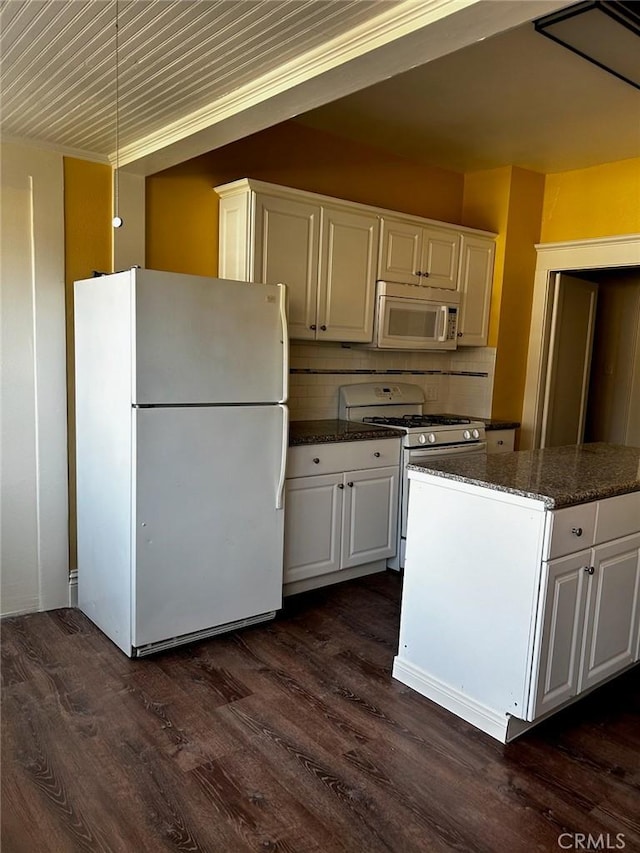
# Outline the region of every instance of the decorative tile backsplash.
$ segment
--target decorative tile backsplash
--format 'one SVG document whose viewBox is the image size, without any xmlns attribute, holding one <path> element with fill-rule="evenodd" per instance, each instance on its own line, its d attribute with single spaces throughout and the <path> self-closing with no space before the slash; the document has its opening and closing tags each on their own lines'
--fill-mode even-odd
<svg viewBox="0 0 640 853">
<path fill-rule="evenodd" d="M 425 412 L 455 412 L 490 418 L 495 359 L 495 348 L 466 348 L 450 353 L 430 352 L 394 352 L 369 350 L 332 343 L 293 342 L 290 352 L 290 389 L 289 402 L 291 418 L 297 420 L 336 418 L 338 411 L 338 390 L 340 385 L 382 380 L 387 376 L 396 380 L 420 385 L 424 389 L 427 399 Z"/>
</svg>

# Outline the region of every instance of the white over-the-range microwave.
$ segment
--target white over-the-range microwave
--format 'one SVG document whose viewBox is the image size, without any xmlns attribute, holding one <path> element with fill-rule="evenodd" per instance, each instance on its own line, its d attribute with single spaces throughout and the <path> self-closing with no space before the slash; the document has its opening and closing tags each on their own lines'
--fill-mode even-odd
<svg viewBox="0 0 640 853">
<path fill-rule="evenodd" d="M 418 284 L 377 281 L 376 288 L 373 341 L 363 346 L 371 348 L 398 350 L 456 350 L 460 301 L 459 293 Z"/>
</svg>

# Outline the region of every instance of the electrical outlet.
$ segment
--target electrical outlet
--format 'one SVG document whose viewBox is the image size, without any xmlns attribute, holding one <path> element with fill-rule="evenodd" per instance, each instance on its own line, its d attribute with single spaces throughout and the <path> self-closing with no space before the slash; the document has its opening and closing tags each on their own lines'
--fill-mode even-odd
<svg viewBox="0 0 640 853">
<path fill-rule="evenodd" d="M 425 393 L 426 401 L 430 402 L 438 400 L 438 387 L 435 385 L 428 385 L 425 389 Z"/>
</svg>

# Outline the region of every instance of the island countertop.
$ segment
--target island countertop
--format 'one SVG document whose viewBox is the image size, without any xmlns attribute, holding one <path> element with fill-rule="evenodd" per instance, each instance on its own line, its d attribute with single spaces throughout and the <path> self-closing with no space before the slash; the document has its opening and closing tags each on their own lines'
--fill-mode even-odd
<svg viewBox="0 0 640 853">
<path fill-rule="evenodd" d="M 409 470 L 434 475 L 543 501 L 546 507 L 553 509 L 590 502 L 640 490 L 640 448 L 602 443 L 591 443 L 490 455 L 473 454 L 468 456 L 437 460 L 426 464 L 409 464 Z"/>
</svg>

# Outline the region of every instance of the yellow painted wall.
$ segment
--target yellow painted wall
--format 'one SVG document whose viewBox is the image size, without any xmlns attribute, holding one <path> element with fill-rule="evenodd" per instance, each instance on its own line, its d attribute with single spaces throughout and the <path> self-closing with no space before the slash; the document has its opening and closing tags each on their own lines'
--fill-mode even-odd
<svg viewBox="0 0 640 853">
<path fill-rule="evenodd" d="M 90 277 L 93 270 L 111 272 L 112 256 L 112 171 L 110 166 L 102 164 L 64 157 L 65 280 L 67 351 L 69 493 L 69 532 L 70 566 L 72 570 L 76 568 L 75 473 L 74 343 L 73 332 L 73 282 L 78 279 Z"/>
<path fill-rule="evenodd" d="M 147 178 L 147 230 L 146 263 L 148 267 L 195 274 L 217 275 L 218 202 L 212 187 L 243 177 L 250 177 L 292 187 L 450 222 L 461 223 L 464 178 L 461 174 L 442 169 L 425 167 L 397 156 L 292 122 L 279 125 Z"/>
<path fill-rule="evenodd" d="M 492 415 L 496 417 L 520 420 L 524 397 L 535 271 L 537 259 L 535 244 L 539 242 L 544 190 L 544 175 L 515 167 L 512 172 L 502 289 L 502 295 L 495 370 Z"/>
<path fill-rule="evenodd" d="M 535 243 L 539 241 L 544 191 L 544 175 L 514 167 L 504 167 L 466 175 L 463 208 L 464 224 L 498 232 L 488 344 L 497 348 L 492 409 L 492 416 L 499 418 L 520 420 L 524 395 L 536 256 Z"/>
<path fill-rule="evenodd" d="M 64 162 L 65 267 L 65 277 L 68 285 L 77 279 L 90 277 L 93 270 L 111 271 L 112 253 L 112 170 L 108 165 L 65 157 Z"/>
<path fill-rule="evenodd" d="M 464 181 L 463 210 L 463 224 L 472 227 L 482 228 L 497 233 L 489 332 L 488 345 L 493 347 L 497 346 L 505 259 L 507 226 L 508 222 L 512 167 L 504 167 L 466 174 Z"/>
<path fill-rule="evenodd" d="M 640 157 L 569 172 L 546 175 L 541 234 L 541 242 L 556 242 L 595 238 L 640 232 Z"/>
</svg>

